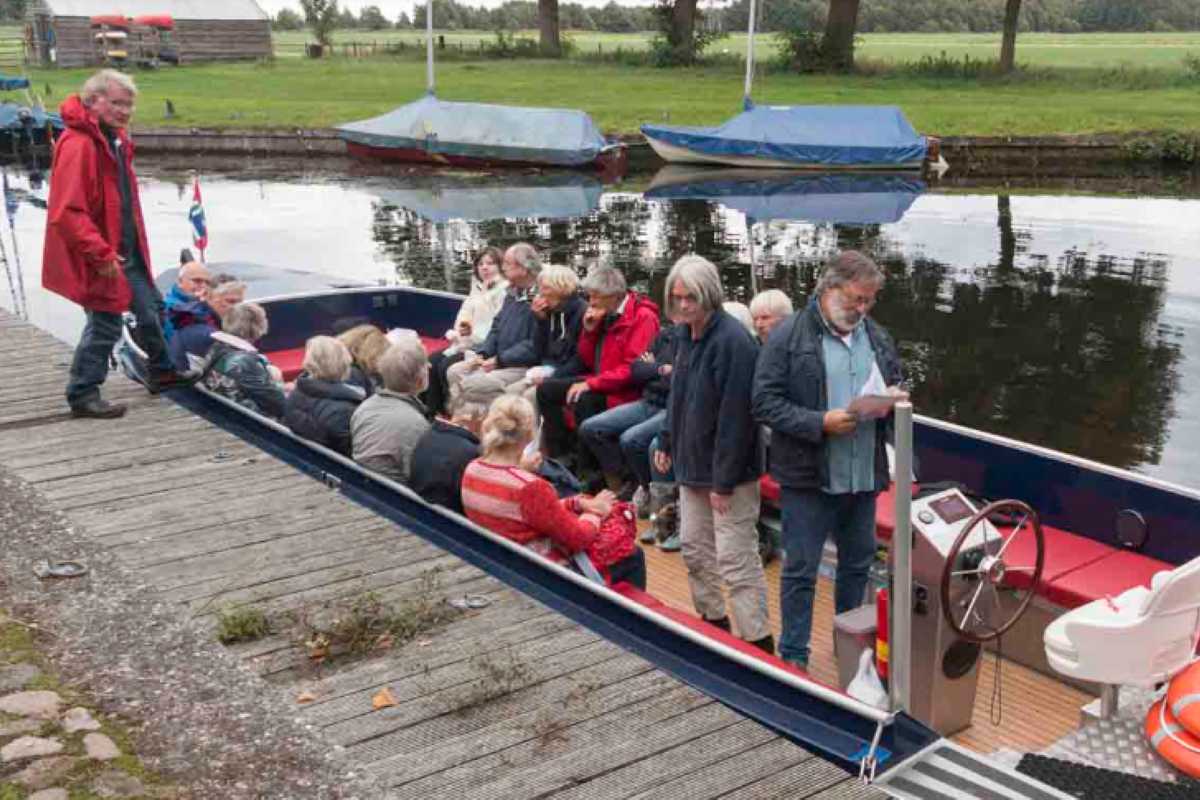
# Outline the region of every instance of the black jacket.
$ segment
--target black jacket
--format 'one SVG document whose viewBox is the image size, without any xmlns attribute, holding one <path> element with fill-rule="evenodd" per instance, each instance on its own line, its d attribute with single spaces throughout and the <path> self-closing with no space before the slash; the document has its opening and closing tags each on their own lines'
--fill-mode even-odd
<svg viewBox="0 0 1200 800">
<path fill-rule="evenodd" d="M 269 361 L 248 343 L 236 346 L 217 340 L 209 352 L 204 373 L 205 384 L 214 391 L 258 413 L 278 420 L 284 415 L 285 395 L 281 385 L 274 382 L 268 369 Z"/>
<path fill-rule="evenodd" d="M 575 295 L 565 301 L 561 307 L 548 315 L 545 320 L 537 320 L 537 327 L 534 339 L 534 345 L 539 363 L 555 367 L 555 377 L 572 377 L 583 373 L 583 365 L 578 356 L 577 347 L 582 324 L 582 319 L 587 307 L 587 302 L 580 295 Z"/>
<path fill-rule="evenodd" d="M 351 444 L 350 421 L 354 411 L 367 396 L 360 387 L 347 382 L 333 383 L 315 379 L 304 373 L 297 380 L 285 403 L 284 422 L 295 434 L 330 448 L 349 457 L 352 452 Z"/>
<path fill-rule="evenodd" d="M 666 365 L 673 365 L 679 337 L 688 336 L 686 326 L 676 326 L 672 325 L 662 329 L 652 344 L 649 351 L 653 356 L 653 361 L 648 362 L 640 359 L 631 363 L 631 374 L 635 382 L 643 385 L 643 401 L 657 408 L 666 408 L 672 380 L 671 375 L 663 376 L 659 374 L 659 367 Z"/>
<path fill-rule="evenodd" d="M 762 458 L 759 428 L 751 413 L 751 391 L 758 348 L 753 338 L 743 325 L 721 309 L 713 314 L 699 340 L 693 340 L 688 329 L 682 328 L 678 337 L 665 427 L 660 437 L 661 446 L 672 455 L 676 478 L 680 484 L 728 494 L 741 484 L 758 479 L 762 473 Z"/>
<path fill-rule="evenodd" d="M 461 485 L 463 474 L 468 464 L 480 456 L 479 441 L 469 430 L 435 419 L 430 429 L 421 437 L 413 454 L 408 486 L 428 501 L 462 513 Z"/>
<path fill-rule="evenodd" d="M 782 486 L 797 489 L 822 488 L 828 483 L 828 465 L 823 428 L 824 415 L 828 408 L 822 335 L 825 327 L 815 298 L 808 306 L 777 325 L 760 354 L 754 382 L 753 407 L 756 419 L 771 429 L 770 473 Z M 885 329 L 868 317 L 864 322 L 882 378 L 889 387 L 902 381 L 902 367 L 895 344 Z M 890 426 L 881 421 L 876 426 L 876 451 L 875 456 L 876 490 L 886 489 L 890 481 L 884 445 L 890 435 Z"/>
<path fill-rule="evenodd" d="M 497 357 L 497 366 L 502 368 L 535 366 L 539 361 L 534 342 L 538 320 L 532 311 L 529 296 L 510 286 L 500 310 L 494 319 L 485 342 L 478 348 L 477 353 L 484 358 Z"/>
</svg>

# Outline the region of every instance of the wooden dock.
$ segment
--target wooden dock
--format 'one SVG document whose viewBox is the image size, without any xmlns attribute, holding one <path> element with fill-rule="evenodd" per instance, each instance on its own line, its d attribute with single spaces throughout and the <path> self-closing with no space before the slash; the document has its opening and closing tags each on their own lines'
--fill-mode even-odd
<svg viewBox="0 0 1200 800">
<path fill-rule="evenodd" d="M 18 319 L 0 313 L 0 463 L 37 489 L 83 533 L 106 547 L 181 613 L 214 625 L 217 611 L 233 604 L 251 604 L 273 612 L 311 608 L 373 592 L 385 600 L 402 600 L 428 588 L 428 575 L 437 570 L 437 591 L 449 598 L 482 593 L 491 603 L 411 642 L 367 659 L 318 671 L 302 648 L 282 635 L 234 647 L 303 718 L 389 787 L 388 798 L 775 798 L 876 798 L 884 795 L 604 640 L 176 405 L 112 374 L 105 397 L 129 403 L 129 414 L 115 422 L 70 419 L 62 395 L 71 349 Z M 375 710 L 371 698 L 388 687 L 396 704 Z"/>
</svg>

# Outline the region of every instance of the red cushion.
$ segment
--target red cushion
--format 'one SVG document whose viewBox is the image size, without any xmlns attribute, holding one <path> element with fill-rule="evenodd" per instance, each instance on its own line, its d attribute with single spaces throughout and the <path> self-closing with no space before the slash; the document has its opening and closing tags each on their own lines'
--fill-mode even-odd
<svg viewBox="0 0 1200 800">
<path fill-rule="evenodd" d="M 1114 552 L 1111 548 L 1104 544 L 1078 535 L 1043 525 L 1045 544 L 1044 564 L 1042 576 L 1043 592 L 1044 587 L 1068 573 L 1094 563 Z M 1026 527 L 1021 533 L 1007 548 L 1003 560 L 1011 567 L 1033 567 L 1036 561 L 1035 540 L 1030 528 Z M 1030 572 L 1009 572 L 1005 579 L 1007 584 L 1020 588 L 1028 587 L 1031 576 Z M 1001 529 L 1001 536 L 1008 536 L 1008 529 Z"/>
<path fill-rule="evenodd" d="M 285 381 L 294 381 L 302 371 L 305 347 L 295 348 L 264 353 L 271 363 L 281 370 Z M 431 355 L 444 349 L 450 344 L 445 338 L 420 336 L 420 340 L 427 353 Z"/>
<path fill-rule="evenodd" d="M 1161 571 L 1174 569 L 1173 565 L 1131 551 L 1114 550 L 1099 560 L 1043 583 L 1041 594 L 1052 602 L 1067 608 L 1074 608 L 1107 596 L 1111 598 L 1137 585 L 1149 587 L 1153 575 Z"/>
<path fill-rule="evenodd" d="M 890 540 L 895 527 L 895 516 L 894 511 L 895 495 L 894 484 L 878 495 L 876 507 L 876 536 L 883 540 Z M 767 504 L 778 507 L 781 495 L 780 485 L 768 474 L 764 474 L 760 480 L 760 488 L 762 499 Z M 913 484 L 914 495 L 919 489 L 919 485 Z"/>
</svg>

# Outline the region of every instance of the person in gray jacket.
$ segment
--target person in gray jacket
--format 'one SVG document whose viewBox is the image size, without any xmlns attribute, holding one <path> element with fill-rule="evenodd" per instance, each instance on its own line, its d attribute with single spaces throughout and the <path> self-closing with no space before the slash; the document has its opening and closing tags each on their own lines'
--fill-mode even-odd
<svg viewBox="0 0 1200 800">
<path fill-rule="evenodd" d="M 418 337 L 405 337 L 392 345 L 380 358 L 378 365 L 383 387 L 360 405 L 351 418 L 352 453 L 354 460 L 363 466 L 403 483 L 409 480 L 413 453 L 420 439 L 430 428 L 425 407 L 416 396 L 427 388 L 430 362 Z"/>
</svg>

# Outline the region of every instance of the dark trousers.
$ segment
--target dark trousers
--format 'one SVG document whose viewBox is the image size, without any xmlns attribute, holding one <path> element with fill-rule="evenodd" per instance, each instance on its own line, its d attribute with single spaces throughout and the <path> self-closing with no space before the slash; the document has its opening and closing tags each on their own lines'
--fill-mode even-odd
<svg viewBox="0 0 1200 800">
<path fill-rule="evenodd" d="M 614 585 L 622 581 L 627 582 L 639 589 L 645 591 L 647 583 L 647 573 L 644 554 L 639 547 L 633 554 L 611 566 L 609 570 L 610 585 Z"/>
<path fill-rule="evenodd" d="M 122 333 L 122 319 L 120 314 L 85 309 L 87 320 L 72 360 L 66 392 L 67 402 L 74 408 L 99 396 L 101 386 L 106 378 L 109 367 L 109 358 Z M 162 297 L 139 260 L 135 258 L 123 269 L 132 294 L 129 310 L 134 314 L 138 325 L 138 344 L 146 351 L 151 369 L 160 372 L 170 370 L 171 365 L 162 331 L 161 317 L 163 304 Z"/>
<path fill-rule="evenodd" d="M 591 417 L 578 428 L 579 437 L 598 461 L 603 472 L 607 474 L 621 475 L 629 469 L 640 485 L 648 485 L 652 480 L 649 450 L 652 440 L 662 431 L 667 412 L 642 399 L 612 408 Z"/>
<path fill-rule="evenodd" d="M 543 417 L 542 438 L 543 447 L 549 456 L 558 458 L 571 451 L 582 457 L 587 454 L 586 448 L 579 448 L 572 438 L 568 429 L 565 416 L 566 395 L 569 388 L 577 380 L 570 378 L 545 380 L 537 389 L 538 407 Z M 572 406 L 576 429 L 591 417 L 604 412 L 607 408 L 607 397 L 600 393 L 585 391 Z"/>
<path fill-rule="evenodd" d="M 440 414 L 449 411 L 445 407 L 448 396 L 448 388 L 447 371 L 450 366 L 463 360 L 464 356 L 461 351 L 447 357 L 444 352 L 438 352 L 430 356 L 429 386 L 422 400 L 431 414 Z"/>
</svg>

